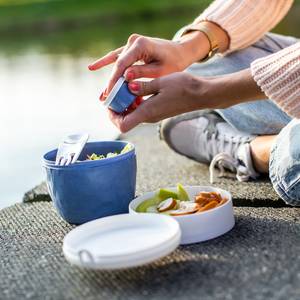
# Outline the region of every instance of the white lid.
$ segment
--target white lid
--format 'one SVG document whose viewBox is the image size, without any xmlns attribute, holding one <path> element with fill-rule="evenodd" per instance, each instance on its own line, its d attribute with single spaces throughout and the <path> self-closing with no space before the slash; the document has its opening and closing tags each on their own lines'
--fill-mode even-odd
<svg viewBox="0 0 300 300">
<path fill-rule="evenodd" d="M 65 236 L 63 243 L 63 251 L 66 258 L 70 263 L 83 267 L 98 269 L 115 269 L 138 266 L 154 261 L 170 253 L 177 248 L 180 242 L 181 234 L 180 228 L 178 222 L 173 218 L 165 215 L 151 214 L 143 213 L 145 214 L 125 214 L 112 216 L 99 219 L 86 223 L 74 229 Z"/>
<path fill-rule="evenodd" d="M 104 106 L 108 107 L 111 103 L 117 93 L 121 87 L 123 83 L 125 80 L 124 76 L 120 77 L 114 86 L 104 102 L 103 103 Z"/>
</svg>

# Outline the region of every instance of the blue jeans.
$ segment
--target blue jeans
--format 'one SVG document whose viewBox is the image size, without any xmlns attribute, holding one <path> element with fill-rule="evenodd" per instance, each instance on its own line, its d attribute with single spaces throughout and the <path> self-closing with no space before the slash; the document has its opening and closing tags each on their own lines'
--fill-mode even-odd
<svg viewBox="0 0 300 300">
<path fill-rule="evenodd" d="M 262 135 L 278 135 L 271 151 L 269 170 L 269 175 L 274 188 L 280 197 L 288 204 L 300 206 L 300 119 L 293 120 L 275 104 L 272 100 L 266 99 L 262 99 L 262 101 L 256 101 L 239 104 L 229 108 L 216 110 L 223 118 L 227 122 L 237 129 L 251 134 Z M 268 33 L 260 40 L 248 48 L 232 53 L 226 56 L 216 56 L 210 60 L 204 63 L 197 63 L 188 68 L 187 72 L 200 76 L 207 76 L 220 75 L 235 72 L 249 67 L 251 62 L 256 59 L 278 51 L 298 41 L 296 38 L 278 35 L 272 33 Z"/>
</svg>

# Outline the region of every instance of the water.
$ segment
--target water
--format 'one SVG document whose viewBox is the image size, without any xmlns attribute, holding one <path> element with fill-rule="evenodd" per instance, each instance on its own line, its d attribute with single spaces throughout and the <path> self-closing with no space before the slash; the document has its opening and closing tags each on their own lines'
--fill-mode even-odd
<svg viewBox="0 0 300 300">
<path fill-rule="evenodd" d="M 109 50 L 123 44 L 129 34 L 133 32 L 168 38 L 179 28 L 193 19 L 195 12 L 193 16 L 186 15 L 155 20 L 123 22 L 122 26 L 113 23 L 108 30 L 100 24 L 73 30 L 53 32 L 45 34 L 9 35 L 1 39 L 0 52 L 0 139 L 1 143 L 0 154 L 2 161 L 0 169 L 0 209 L 21 200 L 25 191 L 40 183 L 44 178 L 44 173 L 41 165 L 42 155 L 47 151 L 56 147 L 63 137 L 68 134 L 80 131 L 90 132 L 91 140 L 115 139 L 119 133 L 110 122 L 103 107 L 99 104 L 98 97 L 109 76 L 110 67 L 97 72 L 91 72 L 87 70 L 87 65 L 97 57 Z M 294 10 L 276 31 L 298 35 L 300 26 L 297 14 L 299 6 Z"/>
<path fill-rule="evenodd" d="M 52 55 L 42 55 L 34 52 L 11 58 L 0 57 L 0 80 L 1 84 L 0 95 L 1 108 L 0 113 L 0 138 L 1 142 L 0 155 L 3 158 L 0 171 L 1 184 L 0 189 L 0 207 L 4 207 L 14 202 L 21 200 L 24 193 L 44 179 L 44 174 L 41 165 L 42 155 L 47 151 L 56 147 L 59 142 L 65 135 L 76 132 L 90 132 L 92 140 L 115 139 L 119 133 L 109 121 L 105 111 L 97 99 L 99 92 L 104 86 L 109 74 L 108 70 L 93 73 L 87 70 L 87 66 L 91 59 L 86 57 L 75 59 L 67 55 L 56 56 Z"/>
</svg>

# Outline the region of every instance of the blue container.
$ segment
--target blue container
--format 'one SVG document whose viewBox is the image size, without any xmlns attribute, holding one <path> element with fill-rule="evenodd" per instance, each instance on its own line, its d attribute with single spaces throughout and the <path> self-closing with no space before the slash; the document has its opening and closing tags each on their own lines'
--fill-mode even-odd
<svg viewBox="0 0 300 300">
<path fill-rule="evenodd" d="M 107 107 L 118 113 L 122 113 L 123 112 L 133 103 L 137 96 L 133 94 L 132 94 L 128 88 L 128 83 L 126 82 L 124 77 L 120 77 L 119 79 L 114 86 L 107 98 L 103 104 Z"/>
<path fill-rule="evenodd" d="M 68 166 L 55 166 L 55 160 L 57 149 L 50 151 L 44 155 L 44 165 L 47 175 L 47 181 L 49 193 L 58 212 L 65 221 L 74 224 L 81 224 L 94 219 L 117 214 L 127 213 L 129 202 L 135 197 L 136 177 L 136 158 L 134 146 L 132 145 L 133 149 L 126 153 L 114 157 L 101 160 L 77 162 Z M 95 142 L 86 144 L 78 160 L 85 160 L 88 154 L 106 154 L 110 152 L 120 152 L 128 142 L 120 141 L 105 141 L 101 142 Z"/>
</svg>

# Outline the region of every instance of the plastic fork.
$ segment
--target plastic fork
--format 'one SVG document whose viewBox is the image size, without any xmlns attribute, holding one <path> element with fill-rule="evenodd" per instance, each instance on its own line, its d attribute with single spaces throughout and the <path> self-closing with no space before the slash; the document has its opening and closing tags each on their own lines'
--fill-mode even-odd
<svg viewBox="0 0 300 300">
<path fill-rule="evenodd" d="M 56 160 L 55 165 L 66 166 L 75 162 L 76 162 L 86 143 L 89 137 L 90 136 L 86 133 L 82 134 L 75 134 L 67 136 L 59 145 L 56 157 Z"/>
</svg>

